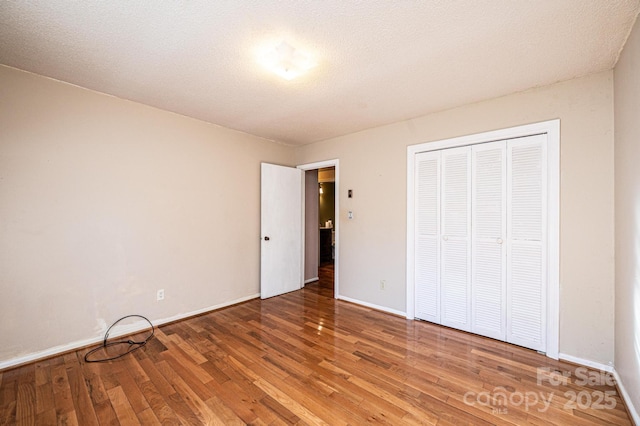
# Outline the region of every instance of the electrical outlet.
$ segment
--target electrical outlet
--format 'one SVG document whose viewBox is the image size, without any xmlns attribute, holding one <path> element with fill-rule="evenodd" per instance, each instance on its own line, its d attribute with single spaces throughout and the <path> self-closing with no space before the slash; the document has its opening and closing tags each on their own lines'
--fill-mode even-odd
<svg viewBox="0 0 640 426">
<path fill-rule="evenodd" d="M 157 292 L 157 301 L 161 301 L 164 300 L 165 294 L 164 289 L 159 289 Z"/>
<path fill-rule="evenodd" d="M 385 290 L 386 286 L 386 280 L 380 280 L 380 290 Z"/>
</svg>

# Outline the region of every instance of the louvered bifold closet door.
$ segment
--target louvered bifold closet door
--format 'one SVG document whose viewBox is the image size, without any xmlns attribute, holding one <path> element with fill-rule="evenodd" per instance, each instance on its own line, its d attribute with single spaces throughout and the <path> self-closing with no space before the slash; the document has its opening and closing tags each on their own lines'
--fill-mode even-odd
<svg viewBox="0 0 640 426">
<path fill-rule="evenodd" d="M 415 215 L 416 237 L 415 258 L 416 318 L 438 323 L 440 322 L 440 288 L 439 279 L 440 245 L 439 224 L 440 216 L 440 151 L 431 151 L 417 154 L 415 160 Z"/>
<path fill-rule="evenodd" d="M 540 351 L 546 350 L 546 230 L 546 186 L 546 135 L 537 135 L 507 141 L 507 172 L 508 176 L 507 233 L 507 341 L 516 344 Z"/>
<path fill-rule="evenodd" d="M 470 331 L 470 242 L 471 188 L 470 184 L 471 174 L 471 147 L 462 147 L 443 150 L 441 156 L 442 178 L 441 209 L 441 263 L 440 270 L 441 292 L 441 324 L 467 331 Z"/>
<path fill-rule="evenodd" d="M 506 229 L 506 140 L 476 145 L 472 148 L 472 285 L 471 295 L 472 332 L 489 337 L 502 340 L 506 339 Z"/>
</svg>

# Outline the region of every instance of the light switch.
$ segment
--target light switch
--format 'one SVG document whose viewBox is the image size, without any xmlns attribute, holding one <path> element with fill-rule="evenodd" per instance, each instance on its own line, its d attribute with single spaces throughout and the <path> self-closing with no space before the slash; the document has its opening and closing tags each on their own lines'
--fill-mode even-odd
<svg viewBox="0 0 640 426">
<path fill-rule="evenodd" d="M 348 219 L 353 219 L 353 213 L 354 212 L 350 211 L 348 213 Z"/>
</svg>

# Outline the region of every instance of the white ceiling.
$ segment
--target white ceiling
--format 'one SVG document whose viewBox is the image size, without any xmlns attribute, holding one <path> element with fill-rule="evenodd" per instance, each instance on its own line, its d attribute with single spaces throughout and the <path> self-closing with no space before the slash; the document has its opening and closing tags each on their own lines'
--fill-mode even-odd
<svg viewBox="0 0 640 426">
<path fill-rule="evenodd" d="M 288 144 L 305 144 L 461 105 L 613 68 L 639 10 L 640 0 L 273 0 L 203 0 L 15 1 L 0 1 L 0 63 Z M 315 56 L 319 65 L 297 80 L 287 81 L 258 66 L 255 55 L 259 48 L 284 41 Z"/>
</svg>

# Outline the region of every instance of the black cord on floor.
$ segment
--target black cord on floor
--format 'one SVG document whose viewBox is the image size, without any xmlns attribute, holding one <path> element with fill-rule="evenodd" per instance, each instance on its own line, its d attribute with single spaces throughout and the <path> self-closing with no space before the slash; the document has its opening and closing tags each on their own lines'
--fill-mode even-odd
<svg viewBox="0 0 640 426">
<path fill-rule="evenodd" d="M 84 359 L 86 363 L 105 362 L 116 360 L 144 346 L 155 334 L 155 328 L 149 319 L 140 315 L 128 315 L 119 319 L 108 328 L 105 334 L 102 346 L 93 349 L 85 354 Z M 112 342 L 107 343 L 109 333 L 112 328 L 121 321 L 131 317 L 138 317 L 147 321 L 151 327 L 151 333 L 142 341 L 125 340 Z M 90 358 L 93 354 L 108 347 L 118 345 L 122 345 L 124 344 L 128 345 L 127 350 L 120 354 L 111 357 L 103 358 Z"/>
</svg>

